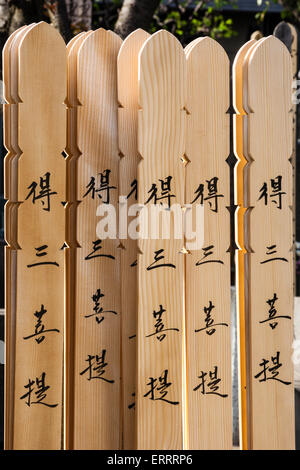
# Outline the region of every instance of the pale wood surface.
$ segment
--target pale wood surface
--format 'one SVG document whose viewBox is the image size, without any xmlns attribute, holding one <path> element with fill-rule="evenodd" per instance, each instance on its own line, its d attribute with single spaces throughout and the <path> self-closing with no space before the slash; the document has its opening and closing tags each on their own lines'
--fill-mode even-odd
<svg viewBox="0 0 300 470">
<path fill-rule="evenodd" d="M 239 375 L 239 401 L 240 445 L 245 451 L 248 447 L 248 425 L 247 370 L 246 363 L 248 351 L 248 342 L 245 311 L 245 295 L 248 288 L 246 283 L 247 279 L 245 272 L 245 259 L 248 255 L 245 245 L 244 236 L 244 222 L 245 214 L 247 209 L 244 203 L 244 173 L 246 170 L 247 160 L 244 154 L 244 148 L 243 131 L 247 117 L 246 113 L 243 106 L 243 66 L 245 58 L 249 50 L 256 44 L 256 40 L 250 40 L 238 51 L 233 64 L 233 104 L 235 111 L 233 118 L 234 146 L 235 155 L 238 160 L 235 167 L 235 178 L 234 185 L 236 211 L 235 214 L 235 239 L 238 249 L 236 253 L 236 267 L 237 319 L 238 341 L 239 347 L 238 353 Z"/>
<path fill-rule="evenodd" d="M 12 74 L 11 59 L 11 51 L 12 45 L 16 36 L 20 37 L 24 34 L 27 27 L 24 27 L 17 30 L 8 38 L 3 49 L 3 63 L 4 97 L 6 102 L 3 106 L 4 128 L 4 144 L 8 152 L 5 157 L 4 164 L 4 196 L 7 201 L 5 208 L 5 237 L 8 245 L 5 249 L 5 275 L 6 279 L 5 288 L 6 317 L 5 324 L 6 361 L 5 374 L 5 427 L 4 436 L 6 449 L 11 449 L 13 445 L 14 390 L 15 368 L 15 323 L 16 315 L 15 306 L 16 292 L 15 287 L 16 283 L 17 249 L 18 248 L 16 231 L 17 227 L 17 207 L 16 185 L 13 178 L 16 172 L 11 172 L 11 164 L 14 159 L 18 158 L 17 133 L 17 111 L 18 105 L 14 102 L 12 88 L 17 82 L 17 72 L 15 78 Z M 12 82 L 14 78 L 14 85 Z"/>
<path fill-rule="evenodd" d="M 230 342 L 230 257 L 227 251 L 230 245 L 230 214 L 226 207 L 230 205 L 229 184 L 229 167 L 225 160 L 229 154 L 229 114 L 225 114 L 229 107 L 229 60 L 223 48 L 215 41 L 209 38 L 202 38 L 193 42 L 187 52 L 187 119 L 186 155 L 190 162 L 186 166 L 186 204 L 203 204 L 204 212 L 204 244 L 186 255 L 186 278 L 185 282 L 186 314 L 187 380 L 188 394 L 188 436 L 190 449 L 232 449 L 231 351 Z M 208 199 L 210 191 L 207 184 L 217 177 L 215 191 L 217 198 Z M 197 198 L 197 189 L 203 184 L 203 200 Z M 214 380 L 209 374 L 215 374 L 216 388 L 209 384 Z M 213 306 L 208 313 L 209 306 Z"/>
<path fill-rule="evenodd" d="M 183 449 L 183 393 L 182 375 L 183 353 L 183 292 L 184 260 L 181 251 L 183 240 L 138 240 L 141 253 L 138 258 L 138 283 L 139 293 L 138 306 L 137 405 L 137 449 Z M 138 168 L 139 193 L 138 198 L 139 202 L 144 204 L 148 199 L 152 185 L 156 183 L 159 197 L 161 193 L 160 179 L 164 181 L 168 176 L 172 177 L 169 194 L 176 196 L 171 199 L 171 204 L 184 204 L 184 168 L 181 159 L 184 155 L 185 139 L 185 97 L 186 65 L 184 52 L 179 42 L 167 31 L 160 31 L 147 40 L 140 54 L 139 75 L 139 123 L 138 148 L 142 159 Z M 166 336 L 160 341 L 157 334 L 150 336 L 155 330 L 155 312 L 160 312 L 160 305 L 166 311 L 161 314 L 164 329 L 175 328 L 180 331 L 166 331 Z M 155 253 L 159 250 L 165 250 L 156 254 L 165 257 L 155 264 L 172 264 L 176 267 L 162 267 L 151 269 Z M 154 204 L 152 199 L 146 206 Z"/>
<path fill-rule="evenodd" d="M 247 157 L 249 161 L 244 198 L 245 203 L 251 210 L 245 225 L 245 238 L 247 249 L 251 254 L 247 256 L 245 272 L 249 280 L 246 311 L 249 328 L 249 361 L 248 365 L 249 387 L 249 410 L 251 417 L 249 423 L 249 447 L 253 449 L 293 449 L 295 444 L 294 421 L 294 402 L 292 353 L 293 317 L 293 269 L 292 240 L 292 167 L 289 161 L 292 151 L 291 83 L 292 79 L 291 60 L 288 50 L 279 40 L 271 36 L 254 45 L 244 60 L 243 74 L 245 103 L 244 108 L 248 115 L 243 140 L 247 145 Z M 282 176 L 282 204 L 280 209 L 278 196 L 272 199 L 271 179 Z M 276 316 L 284 315 L 291 318 L 277 318 L 275 327 L 269 327 L 275 320 L 259 323 L 268 318 L 270 313 L 270 302 L 276 293 Z M 267 185 L 268 197 L 266 205 L 261 190 L 265 182 Z M 263 360 L 269 361 L 264 372 Z M 278 352 L 280 366 L 276 368 Z M 286 259 L 271 261 L 274 257 Z M 288 383 L 281 383 L 278 379 Z"/>
<path fill-rule="evenodd" d="M 257 30 L 258 31 L 254 31 L 251 35 L 250 40 L 254 40 L 257 41 L 263 38 L 263 35 L 261 31 Z"/>
<path fill-rule="evenodd" d="M 76 262 L 74 325 L 74 414 L 73 418 L 74 430 L 70 440 L 71 449 L 118 449 L 120 445 L 120 274 L 120 251 L 117 240 L 106 239 L 101 243 L 102 248 L 94 254 L 99 255 L 109 255 L 115 258 L 99 257 L 85 259 L 93 250 L 93 242 L 99 242 L 96 232 L 96 226 L 99 220 L 96 216 L 97 206 L 106 202 L 106 193 L 96 192 L 93 200 L 91 192 L 85 196 L 91 177 L 95 177 L 96 189 L 99 189 L 99 174 L 111 169 L 109 184 L 117 189 L 110 189 L 110 203 L 117 208 L 118 184 L 119 176 L 118 171 L 119 161 L 117 135 L 117 56 L 122 40 L 112 32 L 100 29 L 87 36 L 80 46 L 77 56 L 77 98 L 81 105 L 77 108 L 77 145 L 81 154 L 77 163 L 77 200 L 81 201 L 77 209 L 77 241 L 81 247 L 77 249 Z M 86 316 L 95 314 L 93 297 L 97 294 L 99 288 L 104 296 L 99 298 L 98 313 L 97 317 L 105 319 L 98 323 L 95 315 L 88 318 Z M 104 366 L 101 370 L 101 359 L 105 350 Z M 89 370 L 89 356 L 91 356 L 91 366 Z M 103 315 L 99 310 L 103 307 Z M 102 200 L 97 195 L 103 195 Z"/>
<path fill-rule="evenodd" d="M 8 151 L 4 161 L 5 172 L 4 173 L 4 198 L 11 201 L 17 201 L 16 190 L 17 186 L 12 179 L 14 175 L 11 170 L 12 162 L 18 155 L 19 151 L 17 144 L 17 101 L 19 100 L 14 98 L 15 94 L 14 89 L 17 89 L 17 69 L 12 74 L 12 45 L 17 41 L 14 39 L 18 38 L 18 43 L 25 32 L 30 26 L 25 26 L 20 28 L 10 35 L 3 49 L 3 66 L 4 96 L 6 103 L 3 107 L 4 121 L 4 143 Z M 13 53 L 13 57 L 19 58 L 18 57 L 17 53 Z M 18 61 L 14 60 L 14 64 Z"/>
<path fill-rule="evenodd" d="M 118 129 L 120 158 L 119 194 L 126 197 L 128 208 L 132 205 L 137 203 L 137 193 L 134 189 L 134 185 L 137 180 L 138 150 L 137 146 L 138 124 L 138 57 L 141 48 L 150 35 L 140 28 L 129 35 L 123 43 L 118 56 L 118 99 L 119 103 L 118 118 Z M 137 286 L 137 240 L 119 238 L 123 248 L 121 252 L 121 301 L 122 319 L 121 323 L 122 365 L 122 415 L 123 449 L 136 449 L 135 383 L 136 379 L 136 335 L 138 291 Z M 127 220 L 129 225 L 132 218 L 128 216 Z"/>
<path fill-rule="evenodd" d="M 10 77 L 11 83 L 11 93 L 17 105 L 17 121 L 13 121 L 13 139 L 21 150 L 17 160 L 17 166 L 11 167 L 10 181 L 14 181 L 17 189 L 15 200 L 22 201 L 17 210 L 17 230 L 12 228 L 19 246 L 15 261 L 16 291 L 15 296 L 16 324 L 14 413 L 13 438 L 9 444 L 9 448 L 22 449 L 57 449 L 61 448 L 62 430 L 62 403 L 64 295 L 64 267 L 62 246 L 64 242 L 64 209 L 61 203 L 65 198 L 65 164 L 61 153 L 65 146 L 65 120 L 66 114 L 64 102 L 66 95 L 66 58 L 64 42 L 57 32 L 44 22 L 27 29 L 19 42 L 17 34 L 11 49 Z M 37 183 L 35 195 L 39 196 L 40 178 L 44 178 L 48 171 L 50 175 L 50 189 L 55 192 L 50 198 L 50 210 L 44 210 L 47 206 L 47 198 L 37 199 L 33 204 L 33 194 L 29 195 L 31 183 Z M 42 309 L 43 304 L 45 311 L 41 322 L 45 325 L 45 333 L 25 340 L 24 337 L 34 333 L 37 320 L 34 314 Z M 47 257 L 36 258 L 36 248 L 46 244 Z M 20 398 L 28 391 L 28 381 L 33 380 L 30 407 L 28 403 L 29 397 Z M 48 265 L 28 267 L 31 263 L 56 261 L 59 266 Z M 45 398 L 34 393 L 41 391 L 41 382 L 43 372 L 45 381 Z M 52 408 L 40 403 L 32 403 L 41 399 L 43 403 L 58 405 Z M 43 336 L 44 340 L 38 343 L 34 340 Z M 46 331 L 52 328 L 59 331 Z"/>
<path fill-rule="evenodd" d="M 66 163 L 67 167 L 66 190 L 67 194 L 66 215 L 66 242 L 68 246 L 65 250 L 66 282 L 65 309 L 65 346 L 64 350 L 65 364 L 65 395 L 64 418 L 64 445 L 66 449 L 70 448 L 72 444 L 73 431 L 74 387 L 74 340 L 75 330 L 74 313 L 76 302 L 75 296 L 76 262 L 76 257 L 78 245 L 76 238 L 76 218 L 77 206 L 76 173 L 76 166 L 80 153 L 77 144 L 77 108 L 79 104 L 77 97 L 77 55 L 79 47 L 90 32 L 85 32 L 77 35 L 67 44 L 67 141 L 66 149 L 67 153 Z"/>
</svg>

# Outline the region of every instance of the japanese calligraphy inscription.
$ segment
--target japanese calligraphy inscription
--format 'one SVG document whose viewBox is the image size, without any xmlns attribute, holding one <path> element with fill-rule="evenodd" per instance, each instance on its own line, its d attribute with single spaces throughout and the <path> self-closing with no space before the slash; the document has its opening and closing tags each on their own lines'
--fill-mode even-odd
<svg viewBox="0 0 300 470">
<path fill-rule="evenodd" d="M 223 48 L 215 41 L 209 38 L 201 38 L 192 42 L 186 49 L 188 75 L 187 80 L 187 122 L 186 155 L 188 162 L 185 168 L 186 174 L 186 203 L 191 204 L 193 211 L 196 203 L 202 204 L 204 211 L 204 238 L 202 246 L 186 254 L 186 281 L 185 285 L 187 356 L 188 432 L 190 449 L 228 449 L 232 447 L 231 432 L 232 422 L 231 397 L 230 292 L 230 214 L 227 208 L 230 204 L 229 187 L 229 167 L 226 160 L 229 155 L 229 76 L 229 60 Z"/>
<path fill-rule="evenodd" d="M 65 162 L 61 153 L 65 147 L 66 110 L 64 102 L 66 97 L 66 52 L 63 40 L 52 27 L 43 22 L 20 30 L 11 41 L 8 60 L 5 65 L 10 68 L 5 75 L 13 104 L 6 117 L 5 125 L 15 153 L 8 160 L 6 167 L 6 189 L 10 202 L 8 238 L 17 249 L 14 258 L 8 257 L 11 273 L 15 271 L 15 291 L 11 290 L 7 313 L 10 333 L 14 327 L 15 346 L 8 335 L 7 351 L 9 356 L 10 348 L 15 348 L 14 364 L 10 363 L 7 372 L 7 383 L 14 383 L 13 400 L 12 415 L 8 421 L 6 447 L 17 449 L 61 449 L 62 433 L 61 425 L 63 405 L 63 335 L 64 313 L 64 254 L 62 249 L 65 239 L 65 220 L 63 203 L 66 199 L 65 186 Z M 14 375 L 14 380 L 10 381 L 10 375 Z M 9 324 L 11 319 L 16 325 Z"/>
<path fill-rule="evenodd" d="M 293 150 L 292 140 L 291 87 L 292 79 L 291 58 L 287 49 L 279 40 L 271 36 L 261 40 L 250 48 L 243 62 L 243 108 L 246 112 L 243 129 L 243 151 L 249 163 L 246 168 L 244 186 L 244 207 L 248 209 L 245 214 L 244 231 L 244 245 L 247 252 L 245 259 L 244 273 L 245 285 L 245 322 L 248 364 L 246 380 L 248 391 L 247 447 L 255 449 L 290 449 L 294 447 L 294 425 L 292 345 L 293 325 L 293 244 L 292 207 L 293 203 L 292 182 L 292 166 L 290 160 Z"/>
<path fill-rule="evenodd" d="M 118 58 L 118 96 L 119 108 L 118 112 L 120 163 L 119 194 L 125 197 L 128 208 L 137 203 L 138 184 L 137 179 L 138 152 L 137 143 L 138 121 L 138 55 L 144 43 L 151 35 L 139 29 L 128 36 L 121 46 Z M 137 280 L 137 260 L 138 252 L 137 241 L 130 238 L 125 234 L 120 239 L 123 249 L 121 249 L 121 301 L 122 319 L 121 323 L 122 329 L 122 403 L 123 449 L 136 449 L 136 409 L 135 402 L 136 360 L 137 301 L 138 297 Z M 129 225 L 131 217 L 127 218 Z"/>
<path fill-rule="evenodd" d="M 172 226 L 170 239 L 139 239 L 138 274 L 139 297 L 138 302 L 137 355 L 137 449 L 161 448 L 166 449 L 183 449 L 183 396 L 182 387 L 183 341 L 183 289 L 184 255 L 180 252 L 183 246 L 183 240 L 175 239 Z M 173 203 L 184 205 L 184 166 L 181 160 L 184 154 L 185 128 L 185 95 L 186 65 L 184 52 L 180 44 L 172 35 L 165 31 L 160 31 L 149 38 L 140 53 L 139 74 L 139 107 L 138 145 L 141 158 L 138 169 L 138 201 L 147 207 L 165 204 L 165 212 Z"/>
</svg>

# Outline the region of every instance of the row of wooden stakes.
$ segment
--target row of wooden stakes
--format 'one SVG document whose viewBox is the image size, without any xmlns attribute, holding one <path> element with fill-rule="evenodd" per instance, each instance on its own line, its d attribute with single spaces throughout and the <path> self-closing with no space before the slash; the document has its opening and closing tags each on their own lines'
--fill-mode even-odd
<svg viewBox="0 0 300 470">
<path fill-rule="evenodd" d="M 8 152 L 5 159 L 6 277 L 6 366 L 5 444 L 7 449 L 226 449 L 232 448 L 230 248 L 230 179 L 228 160 L 230 152 L 230 95 L 229 60 L 223 48 L 211 38 L 198 38 L 184 49 L 174 36 L 163 30 L 151 36 L 141 29 L 134 32 L 123 42 L 115 33 L 101 29 L 78 34 L 67 46 L 51 26 L 43 22 L 21 28 L 10 36 L 3 50 L 5 143 Z M 236 158 L 236 198 L 239 338 L 240 414 L 241 442 L 242 448 L 294 448 L 293 368 L 291 359 L 293 279 L 292 226 L 292 181 L 291 62 L 289 52 L 279 40 L 271 37 L 247 43 L 239 52 L 233 67 L 234 137 Z M 97 207 L 113 205 L 117 213 L 121 194 L 129 204 L 170 205 L 203 207 L 203 246 L 189 251 L 185 239 L 175 239 L 173 226 L 169 239 L 100 239 L 97 234 Z"/>
</svg>

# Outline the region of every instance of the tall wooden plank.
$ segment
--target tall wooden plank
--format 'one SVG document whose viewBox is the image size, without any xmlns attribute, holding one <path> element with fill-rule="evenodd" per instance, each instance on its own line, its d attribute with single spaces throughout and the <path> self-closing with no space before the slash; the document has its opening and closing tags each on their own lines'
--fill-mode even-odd
<svg viewBox="0 0 300 470">
<path fill-rule="evenodd" d="M 293 88 L 297 88 L 298 70 L 298 32 L 295 26 L 289 23 L 282 21 L 275 28 L 273 34 L 285 44 L 290 52 L 292 60 Z M 294 202 L 293 207 L 293 241 L 296 242 L 296 156 L 297 134 L 297 104 L 293 101 L 292 109 L 293 111 L 293 153 L 291 157 L 292 161 L 293 173 L 293 198 Z M 294 295 L 296 295 L 295 288 L 296 290 L 296 278 L 295 280 L 296 273 L 294 269 Z M 295 250 L 294 255 L 295 257 Z"/>
<path fill-rule="evenodd" d="M 16 276 L 17 236 L 14 232 L 16 227 L 17 200 L 15 188 L 17 184 L 13 184 L 11 166 L 12 161 L 18 156 L 18 149 L 16 135 L 17 123 L 16 119 L 18 106 L 14 99 L 12 79 L 17 85 L 17 73 L 16 78 L 12 76 L 11 64 L 12 60 L 12 45 L 17 35 L 20 38 L 25 32 L 26 27 L 22 27 L 10 35 L 3 48 L 3 66 L 4 98 L 6 102 L 3 106 L 4 130 L 4 145 L 7 151 L 4 161 L 4 196 L 7 201 L 5 208 L 5 237 L 7 244 L 5 248 L 5 309 L 6 313 L 5 320 L 5 341 L 6 349 L 5 382 L 5 396 L 4 443 L 5 449 L 11 449 L 13 446 L 13 419 L 14 413 L 15 343 L 15 302 L 16 294 L 15 290 Z"/>
<path fill-rule="evenodd" d="M 235 204 L 237 207 L 235 214 L 235 240 L 238 248 L 235 255 L 236 269 L 236 289 L 237 311 L 238 338 L 239 390 L 239 411 L 240 433 L 240 447 L 245 450 L 248 449 L 248 426 L 249 422 L 248 411 L 249 388 L 247 385 L 248 381 L 246 364 L 248 352 L 248 345 L 249 341 L 245 306 L 247 289 L 246 260 L 248 254 L 244 238 L 246 210 L 244 198 L 244 189 L 245 181 L 244 174 L 247 170 L 247 165 L 248 161 L 246 157 L 248 153 L 246 148 L 248 139 L 244 138 L 244 130 L 246 130 L 247 120 L 246 110 L 244 109 L 243 96 L 244 83 L 243 76 L 243 66 L 245 58 L 251 48 L 258 43 L 254 40 L 250 40 L 238 51 L 233 64 L 233 104 L 235 111 L 233 118 L 234 146 L 234 150 L 237 161 L 235 168 L 234 190 L 235 194 Z"/>
<path fill-rule="evenodd" d="M 87 36 L 79 48 L 77 56 L 77 98 L 80 104 L 77 109 L 77 144 L 80 154 L 77 164 L 77 191 L 76 200 L 81 202 L 77 205 L 76 224 L 76 240 L 81 248 L 77 249 L 75 266 L 74 346 L 73 378 L 74 390 L 73 429 L 69 430 L 70 436 L 70 447 L 76 449 L 118 449 L 120 445 L 120 252 L 118 239 L 99 239 L 97 232 L 98 218 L 96 214 L 98 206 L 112 204 L 117 211 L 119 171 L 117 120 L 118 109 L 117 92 L 117 57 L 122 40 L 112 32 L 99 29 Z"/>
<path fill-rule="evenodd" d="M 190 250 L 186 257 L 186 337 L 187 359 L 188 414 L 187 414 L 189 449 L 232 449 L 231 357 L 230 334 L 230 256 L 228 251 L 230 244 L 230 215 L 227 209 L 230 203 L 229 174 L 229 167 L 226 161 L 229 154 L 229 114 L 226 114 L 229 107 L 229 60 L 223 48 L 215 41 L 209 38 L 201 38 L 190 45 L 187 51 L 187 112 L 186 156 L 189 161 L 186 166 L 186 203 L 192 205 L 194 214 L 197 205 L 202 205 L 204 213 L 202 230 L 204 229 L 203 245 L 193 246 L 186 241 L 186 248 Z"/>
<path fill-rule="evenodd" d="M 76 166 L 80 153 L 77 144 L 77 110 L 79 103 L 77 97 L 77 56 L 79 47 L 90 32 L 83 32 L 74 37 L 67 45 L 67 144 L 66 148 L 67 154 L 66 163 L 67 167 L 66 190 L 67 195 L 66 214 L 66 239 L 67 247 L 65 250 L 66 280 L 65 303 L 66 316 L 65 321 L 65 347 L 64 351 L 65 367 L 65 395 L 64 418 L 65 433 L 64 434 L 64 445 L 66 449 L 70 448 L 72 444 L 73 429 L 74 425 L 73 421 L 74 395 L 74 374 L 73 367 L 75 326 L 74 321 L 75 299 L 75 286 L 76 256 L 78 245 L 76 238 L 76 213 L 77 209 Z"/>
<path fill-rule="evenodd" d="M 64 259 L 62 247 L 64 243 L 64 208 L 61 203 L 65 200 L 65 163 L 61 153 L 65 146 L 66 112 L 64 102 L 66 95 L 66 56 L 64 42 L 57 32 L 45 23 L 40 23 L 26 31 L 19 44 L 16 52 L 19 57 L 12 57 L 12 61 L 18 61 L 18 78 L 17 143 L 20 150 L 16 167 L 12 170 L 13 178 L 16 182 L 18 207 L 17 216 L 17 227 L 12 227 L 19 247 L 16 257 L 16 289 L 15 308 L 16 314 L 15 343 L 15 367 L 13 433 L 11 447 L 15 449 L 60 449 L 62 440 L 63 360 L 64 288 Z"/>
<path fill-rule="evenodd" d="M 139 290 L 137 338 L 138 342 L 137 373 L 137 449 L 183 449 L 183 387 L 182 378 L 183 356 L 183 328 L 184 322 L 183 287 L 184 265 L 183 255 L 180 251 L 183 245 L 183 241 L 174 237 L 175 227 L 171 226 L 170 239 L 139 239 L 139 247 L 142 253 L 138 257 L 138 286 Z M 140 54 L 139 73 L 139 102 L 138 149 L 142 158 L 138 168 L 139 195 L 137 200 L 148 207 L 158 207 L 162 202 L 168 206 L 178 204 L 179 210 L 184 203 L 184 168 L 181 159 L 184 155 L 185 141 L 185 95 L 186 63 L 183 49 L 175 37 L 165 31 L 159 31 L 147 40 Z M 164 214 L 168 215 L 171 211 L 164 210 Z"/>
<path fill-rule="evenodd" d="M 124 197 L 123 206 L 125 210 L 127 204 L 126 220 L 129 225 L 131 218 L 128 214 L 128 209 L 137 202 L 137 175 L 138 153 L 137 143 L 138 127 L 138 56 L 141 48 L 150 35 L 140 28 L 129 35 L 123 43 L 118 56 L 118 99 L 119 103 L 118 120 L 118 129 L 120 158 L 119 194 Z M 122 364 L 122 423 L 123 449 L 136 449 L 135 384 L 136 378 L 136 340 L 137 306 L 138 293 L 137 286 L 137 241 L 128 237 L 128 229 L 124 230 L 124 234 L 119 234 L 123 249 L 121 251 L 121 309 L 122 313 L 121 326 Z"/>
<path fill-rule="evenodd" d="M 247 275 L 249 279 L 248 299 L 250 351 L 249 356 L 250 420 L 250 449 L 293 449 L 295 445 L 293 372 L 292 355 L 293 323 L 293 272 L 292 207 L 293 203 L 292 190 L 292 167 L 290 161 L 293 149 L 292 140 L 291 86 L 292 80 L 291 57 L 285 46 L 275 37 L 271 36 L 262 40 L 250 51 L 248 59 L 244 63 L 248 119 L 247 134 L 247 148 L 251 162 L 249 166 L 247 183 L 247 205 L 251 210 L 248 221 L 248 235 L 247 243 L 251 253 L 248 258 Z"/>
</svg>

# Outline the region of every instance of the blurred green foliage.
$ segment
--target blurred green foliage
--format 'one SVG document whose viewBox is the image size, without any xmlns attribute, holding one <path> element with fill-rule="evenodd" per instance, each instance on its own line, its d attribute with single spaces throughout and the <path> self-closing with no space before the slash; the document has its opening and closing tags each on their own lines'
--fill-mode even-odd
<svg viewBox="0 0 300 470">
<path fill-rule="evenodd" d="M 228 38 L 237 34 L 234 29 L 233 20 L 223 15 L 222 7 L 229 4 L 236 6 L 236 0 L 217 0 L 213 7 L 208 5 L 209 1 L 197 1 L 193 0 L 179 1 L 170 0 L 161 4 L 155 13 L 151 27 L 152 33 L 159 29 L 166 29 L 178 37 L 184 46 L 198 36 L 209 36 L 215 39 L 223 37 Z"/>
<path fill-rule="evenodd" d="M 261 12 L 256 14 L 256 18 L 259 22 L 263 22 L 266 13 L 267 13 L 271 3 L 278 4 L 283 7 L 283 11 L 281 12 L 281 16 L 282 20 L 290 22 L 295 24 L 299 26 L 300 20 L 300 0 L 266 0 L 265 3 L 265 9 Z M 262 0 L 257 0 L 257 5 L 262 5 Z"/>
<path fill-rule="evenodd" d="M 171 32 L 185 45 L 195 38 L 201 36 L 209 36 L 215 39 L 223 37 L 228 38 L 237 34 L 234 29 L 233 20 L 222 12 L 222 7 L 229 4 L 237 8 L 236 0 L 215 0 L 214 6 L 211 6 L 212 2 L 207 0 L 187 0 L 183 1 L 177 0 L 167 0 L 161 2 L 154 15 L 152 23 L 148 31 L 152 33 L 160 29 L 165 29 Z M 93 29 L 102 26 L 107 29 L 113 29 L 123 2 L 122 0 L 95 0 L 93 3 Z"/>
</svg>

